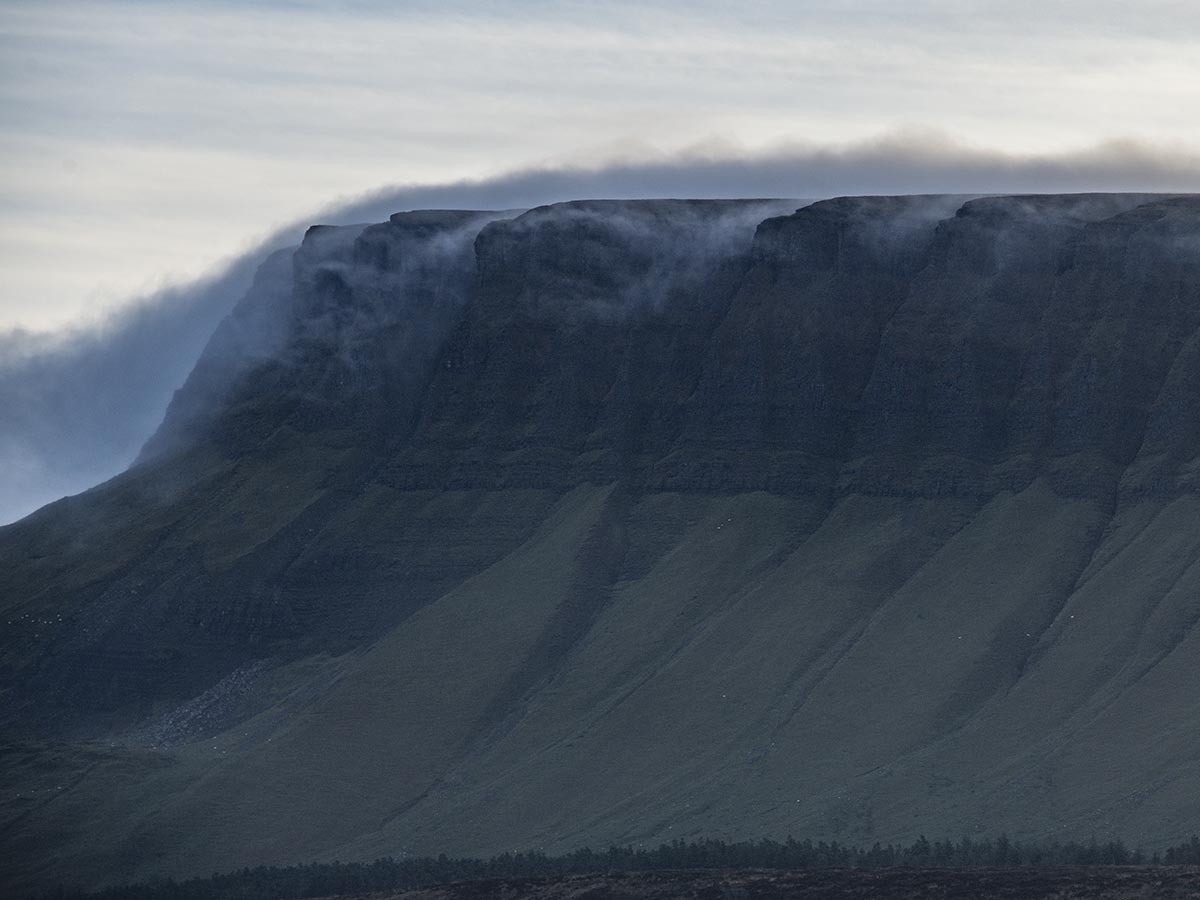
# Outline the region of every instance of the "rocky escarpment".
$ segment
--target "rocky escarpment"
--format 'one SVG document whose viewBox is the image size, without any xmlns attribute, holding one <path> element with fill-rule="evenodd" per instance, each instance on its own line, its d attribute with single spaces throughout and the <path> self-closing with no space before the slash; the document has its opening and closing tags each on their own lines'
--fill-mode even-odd
<svg viewBox="0 0 1200 900">
<path fill-rule="evenodd" d="M 1182 438 L 1180 404 L 1156 404 L 1184 338 L 1197 329 L 1187 288 L 1197 253 L 1188 247 L 1191 201 L 1124 197 L 973 199 L 886 198 L 827 201 L 761 224 L 752 249 L 746 243 L 760 208 L 735 204 L 569 204 L 483 225 L 479 215 L 414 227 L 412 214 L 345 236 L 342 256 L 312 235 L 297 257 L 297 297 L 282 385 L 260 371 L 242 383 L 256 427 L 265 428 L 264 408 L 286 396 L 301 407 L 278 410 L 293 422 L 389 434 L 388 469 L 411 486 L 542 484 L 625 478 L 650 486 L 812 491 L 844 489 L 987 492 L 1024 483 L 1079 453 L 1089 456 L 1087 473 L 1071 462 L 1057 477 L 1087 481 L 1064 490 L 1108 490 L 1140 452 L 1144 431 L 1167 429 Z M 429 228 L 447 229 L 429 261 L 406 260 L 391 271 L 386 241 L 428 241 Z M 156 442 L 179 430 L 181 398 Z M 259 314 L 271 301 L 261 296 L 246 309 Z M 1195 444 L 1170 451 L 1175 458 L 1196 454 Z"/>
<path fill-rule="evenodd" d="M 1184 287 L 1196 253 L 1187 247 L 1191 201 L 1111 196 L 1019 199 L 871 198 L 823 202 L 761 224 L 751 249 L 746 243 L 761 208 L 739 204 L 567 204 L 492 223 L 470 244 L 482 220 L 458 230 L 458 258 L 439 256 L 424 285 L 401 285 L 372 244 L 402 227 L 403 218 L 368 230 L 340 260 L 311 239 L 299 258 L 323 259 L 299 279 L 300 301 L 288 370 L 294 402 L 318 404 L 311 412 L 280 412 L 329 430 L 338 415 L 359 415 L 358 434 L 389 430 L 388 469 L 410 486 L 552 484 L 621 478 L 653 486 L 812 491 L 845 489 L 988 492 L 1029 481 L 1073 454 L 1089 454 L 1089 469 L 1072 491 L 1104 491 L 1134 459 L 1182 337 L 1196 330 Z M 289 393 L 260 374 L 242 389 L 260 393 L 252 412 L 261 429 L 264 406 Z M 1135 254 L 1136 279 L 1112 280 L 1124 254 Z M 177 431 L 178 403 L 162 433 Z"/>
<path fill-rule="evenodd" d="M 3 770 L 11 846 L 34 881 L 63 859 L 95 879 L 408 851 L 469 853 L 706 835 L 806 834 L 871 842 L 940 830 L 1176 841 L 1196 827 L 1193 657 L 1198 648 L 1200 520 L 1200 201 L 1193 197 L 1089 196 L 841 198 L 804 206 L 768 201 L 585 201 L 510 213 L 414 211 L 368 227 L 311 230 L 299 249 L 270 258 L 246 299 L 221 327 L 134 469 L 0 531 L 4 729 L 23 744 Z M 65 793 L 31 799 L 44 740 L 64 741 L 45 767 Z M 90 808 L 112 811 L 102 835 Z"/>
</svg>

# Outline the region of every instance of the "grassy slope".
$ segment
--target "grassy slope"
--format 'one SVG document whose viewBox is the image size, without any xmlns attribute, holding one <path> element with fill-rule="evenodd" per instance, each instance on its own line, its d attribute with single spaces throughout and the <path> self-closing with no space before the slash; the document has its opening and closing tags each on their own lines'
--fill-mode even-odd
<svg viewBox="0 0 1200 900">
<path fill-rule="evenodd" d="M 6 765 L 4 816 L 23 858 L 24 875 L 115 879 L 210 871 L 253 863 L 418 852 L 474 853 L 711 835 L 808 834 L 866 841 L 922 831 L 1025 833 L 1031 822 L 1062 837 L 1116 834 L 1153 841 L 1177 839 L 1195 824 L 1182 793 L 1193 791 L 1197 751 L 1187 724 L 1199 711 L 1187 667 L 1198 648 L 1186 627 L 1196 614 L 1196 501 L 1128 507 L 1112 520 L 1093 502 L 1064 500 L 1037 484 L 987 502 L 846 497 L 831 508 L 760 493 L 720 497 L 662 494 L 634 500 L 608 488 L 580 488 L 562 498 L 523 546 L 423 609 L 367 651 L 295 663 L 275 675 L 272 707 L 230 732 L 168 751 L 62 747 L 55 766 Z M 98 808 L 105 810 L 103 831 L 84 830 Z M 36 783 L 43 793 L 15 800 L 16 790 Z"/>
</svg>

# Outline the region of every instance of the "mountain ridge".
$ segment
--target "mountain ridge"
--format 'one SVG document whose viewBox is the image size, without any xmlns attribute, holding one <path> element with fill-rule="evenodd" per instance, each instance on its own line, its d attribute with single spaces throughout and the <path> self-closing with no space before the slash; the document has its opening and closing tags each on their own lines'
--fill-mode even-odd
<svg viewBox="0 0 1200 900">
<path fill-rule="evenodd" d="M 102 882 L 271 862 L 418 852 L 474 853 L 685 837 L 798 833 L 860 841 L 909 837 L 932 826 L 987 833 L 1179 840 L 1196 828 L 1187 659 L 1195 648 L 1200 320 L 1200 197 L 1143 194 L 1020 197 L 861 197 L 789 205 L 786 201 L 580 201 L 521 212 L 413 211 L 374 225 L 310 229 L 298 250 L 274 255 L 214 338 L 133 470 L 0 530 L 6 621 L 0 718 L 14 741 L 1 768 L 13 883 Z M 68 790 L 22 799 L 31 784 L 70 783 Z"/>
</svg>

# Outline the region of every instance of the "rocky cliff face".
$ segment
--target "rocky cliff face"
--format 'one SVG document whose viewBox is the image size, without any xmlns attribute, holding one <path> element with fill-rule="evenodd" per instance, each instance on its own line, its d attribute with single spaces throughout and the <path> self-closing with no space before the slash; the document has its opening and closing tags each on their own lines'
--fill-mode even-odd
<svg viewBox="0 0 1200 900">
<path fill-rule="evenodd" d="M 217 334 L 134 469 L 0 531 L 4 729 L 12 741 L 2 771 L 8 859 L 26 859 L 12 883 L 113 879 L 322 857 L 570 846 L 705 835 L 797 834 L 858 840 L 979 832 L 1174 841 L 1197 828 L 1194 678 L 1200 541 L 1200 199 L 1118 196 L 840 198 L 803 207 L 770 201 L 575 202 L 518 213 L 421 211 L 360 228 L 312 228 L 301 247 L 268 260 L 250 293 Z"/>
</svg>

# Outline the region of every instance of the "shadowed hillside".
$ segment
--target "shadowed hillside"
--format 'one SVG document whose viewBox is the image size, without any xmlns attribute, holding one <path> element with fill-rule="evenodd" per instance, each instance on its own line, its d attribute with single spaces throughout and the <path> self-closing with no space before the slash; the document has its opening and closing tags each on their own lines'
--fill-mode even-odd
<svg viewBox="0 0 1200 900">
<path fill-rule="evenodd" d="M 222 325 L 133 470 L 0 530 L 3 873 L 10 884 L 99 883 L 304 860 L 535 849 L 793 833 L 864 843 L 910 839 L 923 830 L 1063 838 L 1130 836 L 1154 847 L 1190 835 L 1200 817 L 1194 662 L 1200 651 L 1200 198 L 1121 195 L 845 198 L 805 206 L 769 201 L 583 201 L 516 213 L 410 212 L 364 228 L 312 228 L 299 248 L 270 258 L 246 298 Z"/>
</svg>

